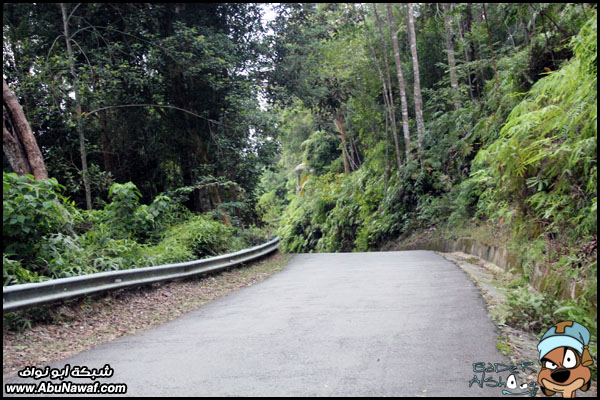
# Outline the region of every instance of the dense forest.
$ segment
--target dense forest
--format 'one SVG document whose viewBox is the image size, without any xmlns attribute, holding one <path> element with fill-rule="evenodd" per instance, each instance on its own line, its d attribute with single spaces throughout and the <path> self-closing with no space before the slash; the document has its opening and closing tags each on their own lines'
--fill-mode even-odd
<svg viewBox="0 0 600 400">
<path fill-rule="evenodd" d="M 277 233 L 286 252 L 374 251 L 418 232 L 455 236 L 482 236 L 522 256 L 521 279 L 510 296 L 513 308 L 506 321 L 536 329 L 558 318 L 577 320 L 589 327 L 596 342 L 597 288 L 597 12 L 595 4 L 535 3 L 407 3 L 403 4 L 285 3 L 275 5 L 242 3 L 96 4 L 4 3 L 3 8 L 4 101 L 3 106 L 3 235 L 4 285 L 200 258 L 253 245 Z M 533 273 L 536 264 L 544 264 L 548 273 L 540 278 Z M 564 284 L 580 283 L 576 292 L 565 295 Z M 528 289 L 537 278 L 539 292 Z"/>
</svg>

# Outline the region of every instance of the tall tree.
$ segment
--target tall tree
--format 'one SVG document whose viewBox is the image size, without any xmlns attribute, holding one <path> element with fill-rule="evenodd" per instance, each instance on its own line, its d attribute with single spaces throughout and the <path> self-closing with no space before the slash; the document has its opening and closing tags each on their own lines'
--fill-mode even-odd
<svg viewBox="0 0 600 400">
<path fill-rule="evenodd" d="M 3 150 L 13 170 L 20 175 L 29 174 L 33 174 L 36 180 L 47 179 L 48 175 L 42 155 L 29 124 L 15 94 L 10 89 L 3 78 Z"/>
<path fill-rule="evenodd" d="M 398 79 L 401 103 L 402 117 L 403 129 L 405 145 L 405 151 L 406 157 L 408 160 L 410 148 L 410 133 L 408 111 L 408 104 L 406 95 L 405 82 L 401 63 L 399 46 L 398 41 L 398 31 L 393 16 L 391 5 L 388 2 L 387 7 L 388 15 L 394 51 L 394 55 Z"/>
<path fill-rule="evenodd" d="M 386 77 L 388 93 L 387 92 L 389 109 L 391 118 L 392 128 L 392 133 L 394 140 L 397 163 L 399 168 L 401 168 L 401 152 L 400 152 L 395 112 L 395 108 L 390 73 L 389 68 L 389 64 L 387 55 L 388 53 L 385 39 L 382 26 L 382 23 L 379 17 L 376 4 L 373 4 L 373 8 L 376 19 L 377 25 L 380 35 L 382 46 L 385 70 L 386 70 Z"/>
<path fill-rule="evenodd" d="M 314 110 L 323 122 L 333 120 L 340 142 L 344 172 L 349 174 L 358 164 L 356 146 L 353 145 L 347 115 L 348 109 L 346 105 L 359 84 L 353 74 L 353 65 L 360 56 L 359 50 L 347 55 L 347 46 L 356 46 L 356 42 L 353 38 L 357 32 L 354 13 L 351 6 L 332 4 L 292 4 L 280 7 L 286 10 L 276 21 L 275 28 L 278 33 L 274 51 L 274 69 L 269 73 L 270 81 L 270 90 L 276 103 L 285 104 L 297 97 L 307 106 Z"/>
<path fill-rule="evenodd" d="M 453 92 L 453 102 L 455 110 L 460 110 L 459 92 L 454 49 L 453 40 L 454 35 L 453 30 L 453 22 L 451 12 L 451 3 L 442 3 L 444 18 L 444 22 L 446 38 L 446 45 L 450 78 L 451 87 Z"/>
<path fill-rule="evenodd" d="M 414 96 L 416 120 L 418 139 L 419 149 L 423 150 L 423 139 L 425 130 L 423 114 L 423 106 L 420 83 L 419 72 L 419 66 L 414 23 L 414 16 L 413 3 L 408 3 L 408 24 L 409 40 L 413 65 L 414 81 Z"/>
<path fill-rule="evenodd" d="M 499 89 L 499 84 L 497 67 L 496 62 L 495 55 L 493 47 L 491 30 L 490 29 L 489 23 L 486 6 L 485 3 L 482 3 L 483 11 L 483 13 L 485 21 L 489 45 L 493 64 L 496 89 Z"/>
<path fill-rule="evenodd" d="M 473 62 L 477 60 L 475 44 L 473 37 L 473 11 L 471 3 L 467 3 L 464 7 L 464 12 L 461 17 L 461 33 L 465 40 L 463 45 L 467 47 L 464 51 L 466 54 L 465 59 L 469 62 Z M 469 67 L 469 82 L 473 92 L 477 92 L 477 98 L 481 98 L 481 94 L 485 81 L 480 78 L 481 74 L 478 75 L 478 72 L 481 72 L 481 67 L 475 66 L 473 70 Z"/>
<path fill-rule="evenodd" d="M 371 51 L 374 63 L 379 74 L 383 90 L 383 96 L 385 107 L 385 151 L 384 174 L 384 181 L 385 187 L 384 192 L 387 193 L 388 184 L 389 156 L 388 146 L 389 142 L 389 127 L 391 119 L 388 92 L 386 80 L 381 69 L 375 49 L 370 39 L 367 23 L 364 11 L 361 6 L 361 16 L 363 23 L 363 28 L 367 43 Z"/>
<path fill-rule="evenodd" d="M 350 173 L 350 166 L 347 147 L 347 143 L 346 132 L 344 127 L 344 123 L 343 112 L 341 106 L 340 106 L 337 111 L 334 118 L 334 122 L 340 134 L 342 151 L 344 169 L 344 173 L 346 174 Z"/>
<path fill-rule="evenodd" d="M 374 47 L 370 39 L 366 19 L 363 12 L 361 7 L 361 12 L 366 40 L 367 43 L 372 53 L 373 58 L 374 62 L 382 83 L 384 104 L 385 104 L 385 121 L 386 143 L 385 150 L 386 148 L 385 159 L 385 167 L 384 174 L 385 172 L 386 191 L 387 193 L 387 180 L 388 162 L 389 122 L 391 121 L 391 117 L 390 112 L 391 108 L 389 102 L 388 89 L 386 80 L 384 76 Z"/>
<path fill-rule="evenodd" d="M 273 133 L 271 122 L 259 108 L 257 93 L 266 58 L 260 18 L 261 6 L 248 4 L 184 4 L 82 3 L 65 6 L 72 59 L 65 48 L 65 23 L 55 14 L 63 7 L 41 3 L 5 3 L 3 7 L 5 36 L 4 67 L 7 83 L 18 86 L 21 103 L 43 151 L 49 173 L 67 187 L 67 194 L 85 209 L 87 201 L 81 174 L 79 120 L 82 119 L 92 201 L 101 203 L 110 183 L 131 181 L 139 187 L 146 202 L 161 192 L 185 186 L 203 185 L 210 176 L 239 183 L 250 196 L 258 183 L 260 164 L 275 152 L 274 143 L 264 140 Z M 212 202 L 221 208 L 233 206 L 231 190 L 220 184 L 213 188 L 205 186 L 193 192 L 193 200 L 185 204 L 195 211 L 210 211 Z M 78 80 L 75 85 L 70 66 L 75 68 Z M 182 108 L 197 115 L 188 119 Z M 156 107 L 170 105 L 177 108 L 160 108 Z"/>
<path fill-rule="evenodd" d="M 468 44 L 465 37 L 464 31 L 463 20 L 462 15 L 459 19 L 458 29 L 462 50 L 463 48 L 464 59 L 467 64 L 468 65 L 470 61 L 469 53 L 467 49 L 468 48 Z M 466 66 L 466 73 L 468 84 L 468 88 L 470 96 L 471 102 L 475 101 L 475 97 L 473 92 L 473 88 L 471 66 Z"/>
<path fill-rule="evenodd" d="M 82 168 L 82 175 L 85 193 L 86 205 L 88 210 L 92 210 L 91 190 L 89 181 L 87 159 L 87 155 L 85 143 L 85 137 L 82 122 L 82 113 L 78 73 L 76 72 L 71 44 L 72 39 L 69 33 L 69 18 L 67 15 L 67 5 L 64 3 L 60 3 L 64 30 L 64 34 L 69 62 L 70 72 L 73 78 L 73 88 L 76 105 L 76 112 L 77 128 L 79 139 L 79 145 Z"/>
</svg>

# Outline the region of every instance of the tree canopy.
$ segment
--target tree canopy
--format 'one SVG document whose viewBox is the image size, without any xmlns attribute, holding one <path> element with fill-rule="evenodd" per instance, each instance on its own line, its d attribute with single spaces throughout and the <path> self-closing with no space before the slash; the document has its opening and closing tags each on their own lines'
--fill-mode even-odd
<svg viewBox="0 0 600 400">
<path fill-rule="evenodd" d="M 260 162 L 268 161 L 276 148 L 268 140 L 272 134 L 269 119 L 259 108 L 257 97 L 266 52 L 260 6 L 249 4 L 67 4 L 69 33 L 77 84 L 70 73 L 60 6 L 48 4 L 4 4 L 4 75 L 21 100 L 44 154 L 51 176 L 62 176 L 69 193 L 80 205 L 83 198 L 81 183 L 82 168 L 76 157 L 80 142 L 77 138 L 77 124 L 82 123 L 89 160 L 89 172 L 95 206 L 102 205 L 110 182 L 135 182 L 146 199 L 184 185 L 198 185 L 205 176 L 221 177 L 234 180 L 247 192 L 252 192 L 256 183 Z M 210 205 L 202 204 L 200 192 L 196 191 L 188 206 L 197 211 L 210 209 Z M 81 97 L 81 114 L 77 113 L 74 92 Z M 217 201 L 213 193 L 211 202 Z"/>
</svg>

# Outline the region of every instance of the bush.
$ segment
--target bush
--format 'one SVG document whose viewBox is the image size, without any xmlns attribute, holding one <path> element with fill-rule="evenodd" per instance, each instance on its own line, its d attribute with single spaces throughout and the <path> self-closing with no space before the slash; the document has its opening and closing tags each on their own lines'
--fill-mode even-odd
<svg viewBox="0 0 600 400">
<path fill-rule="evenodd" d="M 311 134 L 309 138 L 302 143 L 302 148 L 304 149 L 303 158 L 307 165 L 315 174 L 319 175 L 324 174 L 330 171 L 330 164 L 341 156 L 340 144 L 339 139 L 330 133 L 322 131 L 316 131 Z"/>
<path fill-rule="evenodd" d="M 276 196 L 276 191 L 272 190 L 261 195 L 258 200 L 256 207 L 256 211 L 261 218 L 261 220 L 269 226 L 276 226 L 280 220 L 283 206 L 280 201 Z"/>
<path fill-rule="evenodd" d="M 139 205 L 141 195 L 134 183 L 112 184 L 109 193 L 110 203 L 102 210 L 79 211 L 65 201 L 59 193 L 63 188 L 53 179 L 35 182 L 32 177 L 5 173 L 3 198 L 4 220 L 4 267 L 3 276 L 5 285 L 40 281 L 44 279 L 69 277 L 98 272 L 133 268 L 193 260 L 238 250 L 248 247 L 247 243 L 258 244 L 263 234 L 257 227 L 242 233 L 236 228 L 226 226 L 205 215 L 192 216 L 184 211 L 167 196 L 157 196 L 150 205 Z M 159 242 L 152 247 L 139 242 L 150 238 Z"/>
<path fill-rule="evenodd" d="M 162 234 L 162 240 L 155 246 L 147 251 L 160 263 L 167 263 L 185 261 L 213 256 L 227 252 L 236 251 L 248 246 L 238 233 L 237 228 L 229 227 L 217 221 L 208 218 L 202 215 L 196 215 L 183 223 L 167 228 Z"/>
<path fill-rule="evenodd" d="M 85 232 L 91 225 L 108 233 L 115 239 L 134 239 L 144 242 L 169 225 L 186 216 L 179 210 L 180 206 L 172 201 L 168 196 L 158 195 L 150 205 L 139 204 L 141 193 L 131 181 L 125 184 L 114 183 L 109 190 L 109 198 L 111 202 L 102 210 L 95 210 L 83 211 L 79 221 Z"/>
<path fill-rule="evenodd" d="M 40 277 L 36 272 L 32 272 L 22 267 L 21 262 L 17 260 L 10 259 L 8 254 L 3 254 L 3 286 L 6 286 L 14 284 L 36 282 L 44 280 L 44 277 Z"/>
<path fill-rule="evenodd" d="M 20 283 L 35 282 L 44 279 L 45 271 L 39 260 L 40 249 L 48 235 L 57 232 L 61 234 L 72 233 L 73 220 L 78 217 L 78 211 L 59 193 L 65 189 L 55 179 L 35 180 L 32 175 L 19 176 L 13 173 L 3 173 L 3 249 L 5 265 L 4 274 L 4 285 Z"/>
<path fill-rule="evenodd" d="M 60 191 L 65 190 L 54 178 L 35 181 L 32 175 L 19 176 L 14 173 L 3 173 L 3 252 L 18 255 L 22 257 L 31 255 L 35 250 L 35 245 L 45 235 L 59 231 L 68 231 L 72 220 L 69 210 L 73 208 L 65 203 L 65 198 L 60 195 Z"/>
</svg>

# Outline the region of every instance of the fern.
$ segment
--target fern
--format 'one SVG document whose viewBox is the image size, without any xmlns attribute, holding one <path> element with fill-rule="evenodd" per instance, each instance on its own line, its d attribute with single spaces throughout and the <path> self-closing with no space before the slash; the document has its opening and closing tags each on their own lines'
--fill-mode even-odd
<svg viewBox="0 0 600 400">
<path fill-rule="evenodd" d="M 566 228 L 583 235 L 596 234 L 596 225 L 589 222 L 588 215 L 596 213 L 596 196 L 597 86 L 596 71 L 589 65 L 590 49 L 596 49 L 595 15 L 584 27 L 577 38 L 571 42 L 576 56 L 558 71 L 549 74 L 536 83 L 525 98 L 511 112 L 500 132 L 500 137 L 476 157 L 476 162 L 484 162 L 486 174 L 491 177 L 494 184 L 488 187 L 482 196 L 482 207 L 487 209 L 506 210 L 506 202 L 516 205 L 520 213 L 536 220 L 548 220 L 545 230 Z"/>
</svg>

